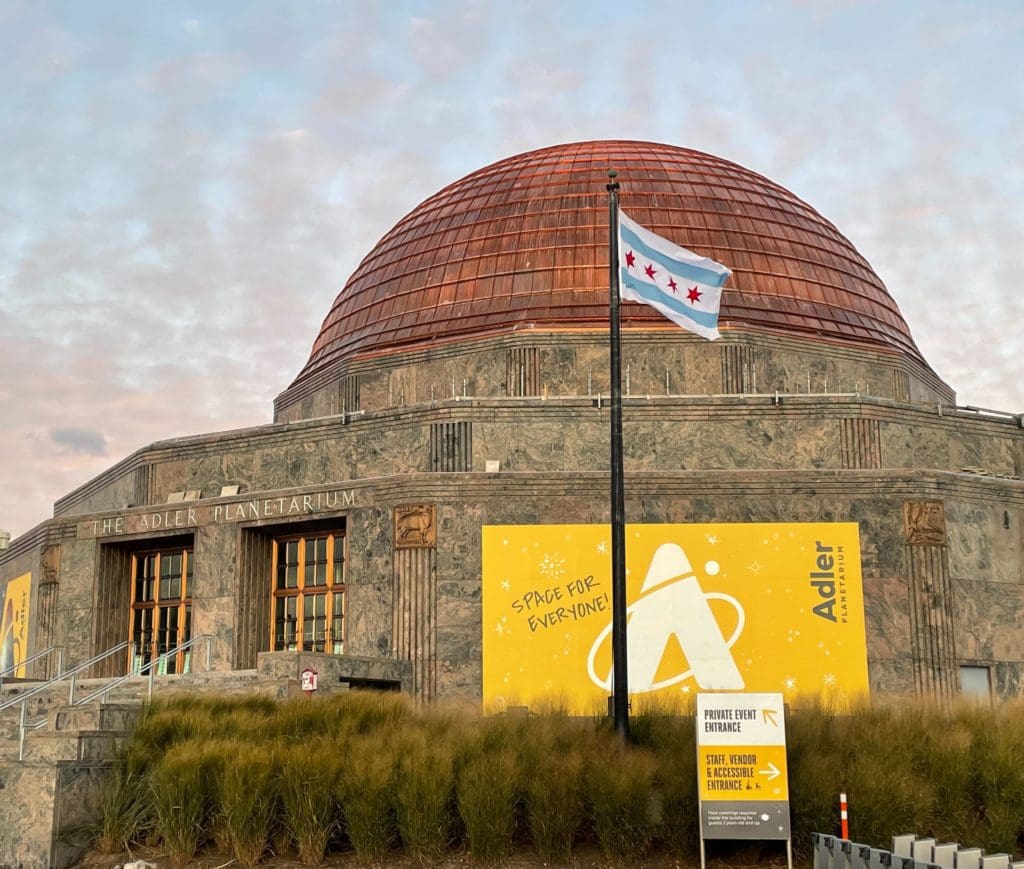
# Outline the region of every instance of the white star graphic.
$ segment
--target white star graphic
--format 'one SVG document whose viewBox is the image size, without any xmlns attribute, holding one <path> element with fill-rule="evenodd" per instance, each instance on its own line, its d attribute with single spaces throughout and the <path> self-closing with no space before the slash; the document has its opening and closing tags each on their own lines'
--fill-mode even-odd
<svg viewBox="0 0 1024 869">
<path fill-rule="evenodd" d="M 757 576 L 763 567 L 756 561 L 746 567 L 751 572 L 756 576 Z"/>
<path fill-rule="evenodd" d="M 607 544 L 603 541 L 597 544 L 597 552 L 602 555 L 607 553 Z"/>
<path fill-rule="evenodd" d="M 507 578 L 501 582 L 501 588 L 506 591 L 509 591 L 511 586 L 510 582 Z"/>
</svg>

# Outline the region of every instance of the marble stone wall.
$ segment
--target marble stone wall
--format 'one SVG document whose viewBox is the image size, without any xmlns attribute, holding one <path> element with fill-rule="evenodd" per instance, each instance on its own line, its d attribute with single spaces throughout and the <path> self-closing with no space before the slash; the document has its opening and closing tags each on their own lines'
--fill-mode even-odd
<svg viewBox="0 0 1024 869">
<path fill-rule="evenodd" d="M 392 623 L 394 583 L 392 510 L 398 496 L 381 497 L 370 489 L 361 503 L 373 505 L 349 511 L 347 518 L 347 543 L 348 563 L 346 569 L 346 622 L 345 647 L 347 654 L 364 657 L 391 657 L 393 645 Z"/>
<path fill-rule="evenodd" d="M 0 867 L 65 867 L 73 865 L 90 846 L 88 828 L 100 814 L 101 790 L 114 765 L 109 762 L 86 761 L 36 762 L 0 761 L 0 792 L 5 795 L 0 801 L 0 829 L 7 835 L 0 835 Z"/>
<path fill-rule="evenodd" d="M 90 658 L 98 651 L 96 644 L 107 639 L 98 634 L 98 625 L 102 620 L 112 618 L 124 619 L 125 626 L 114 641 L 103 646 L 104 650 L 127 637 L 127 606 L 115 609 L 106 596 L 108 590 L 103 583 L 105 572 L 99 558 L 102 550 L 95 540 L 76 540 L 68 540 L 62 547 L 59 602 L 57 607 L 56 630 L 65 647 L 65 662 L 80 663 Z M 116 633 L 112 628 L 109 637 Z"/>
<path fill-rule="evenodd" d="M 481 696 L 480 528 L 486 524 L 608 522 L 607 476 L 602 468 L 584 470 L 579 445 L 558 444 L 559 426 L 516 425 L 502 416 L 506 410 L 491 406 L 489 424 L 478 423 L 474 447 L 482 458 L 494 458 L 499 445 L 509 444 L 500 473 L 439 474 L 423 472 L 350 481 L 352 505 L 285 524 L 282 518 L 202 525 L 190 530 L 195 547 L 194 632 L 214 635 L 214 669 L 252 667 L 255 655 L 269 646 L 270 538 L 313 521 L 345 527 L 347 558 L 346 653 L 359 657 L 409 661 L 419 696 Z M 766 417 L 739 425 L 733 439 L 785 443 L 790 466 L 765 469 L 770 453 L 748 449 L 756 466 L 742 470 L 726 445 L 693 437 L 705 461 L 714 457 L 731 470 L 640 469 L 641 451 L 627 476 L 627 520 L 631 522 L 746 522 L 848 521 L 859 523 L 869 639 L 870 680 L 875 692 L 955 692 L 959 663 L 990 665 L 1000 697 L 1022 693 L 1024 600 L 1023 563 L 1024 486 L 1021 482 L 946 472 L 818 469 L 783 424 L 768 429 Z M 132 549 L 183 539 L 177 533 L 74 539 L 69 533 L 106 527 L 99 516 L 54 521 L 54 533 L 62 535 L 55 630 L 81 660 L 127 636 L 128 562 Z M 436 541 L 421 549 L 395 549 L 394 509 L 401 504 L 433 504 L 436 508 Z M 602 408 L 560 408 L 578 430 L 592 430 L 595 445 L 608 421 Z M 944 528 L 919 519 L 907 525 L 906 503 L 940 503 Z M 634 439 L 658 440 L 654 421 L 633 423 Z M 830 449 L 840 451 L 839 416 Z M 607 462 L 595 449 L 590 459 L 595 465 Z M 26 564 L 26 553 L 4 565 Z M 513 465 L 544 464 L 528 471 Z"/>
<path fill-rule="evenodd" d="M 852 493 L 830 485 L 795 487 L 788 493 L 777 483 L 761 491 L 753 474 L 731 479 L 732 491 L 724 483 L 707 487 L 657 475 L 628 484 L 627 522 L 719 522 L 854 521 L 860 525 L 868 643 L 869 679 L 876 693 L 921 693 L 949 696 L 959 691 L 958 663 L 984 662 L 992 665 L 994 686 L 1001 697 L 1017 696 L 1022 689 L 1024 639 L 1018 626 L 1024 622 L 1024 586 L 1018 578 L 1008 590 L 1005 582 L 976 579 L 968 595 L 963 582 L 951 578 L 945 544 L 910 544 L 905 537 L 902 500 L 892 494 L 893 486 L 881 479 Z M 480 690 L 479 527 L 484 524 L 607 522 L 607 496 L 601 487 L 572 486 L 563 480 L 531 498 L 513 485 L 475 505 L 464 503 L 439 504 L 438 610 L 450 615 L 438 618 L 439 693 L 474 694 Z M 982 543 L 990 532 L 977 523 L 971 531 L 958 528 L 958 534 Z"/>
<path fill-rule="evenodd" d="M 209 636 L 211 670 L 235 669 L 240 666 L 237 651 L 237 639 L 240 632 L 239 620 L 247 610 L 242 599 L 244 588 L 238 571 L 240 531 L 239 527 L 231 525 L 198 526 L 194 536 L 194 560 L 192 588 L 192 637 Z M 194 672 L 205 668 L 207 643 L 199 643 L 193 650 L 191 659 Z M 268 561 L 264 580 L 265 597 L 269 599 L 270 589 L 270 566 Z"/>
<path fill-rule="evenodd" d="M 358 493 L 350 507 L 317 515 L 316 520 L 344 523 L 347 543 L 346 652 L 355 656 L 405 660 L 419 696 L 480 695 L 480 526 L 486 523 L 607 522 L 608 415 L 607 348 L 603 332 L 542 333 L 527 330 L 511 335 L 347 362 L 302 393 L 285 393 L 274 425 L 158 443 L 139 451 L 57 503 L 57 518 L 0 558 L 0 583 L 32 570 L 35 646 L 47 636 L 62 637 L 79 661 L 127 636 L 127 562 L 133 549 L 183 532 L 114 535 L 105 524 L 143 516 L 141 502 L 163 509 L 172 492 L 201 491 L 200 499 L 174 508 L 213 510 L 223 485 L 235 485 L 258 500 L 332 484 Z M 950 390 L 920 364 L 895 356 L 775 336 L 732 333 L 713 345 L 674 331 L 630 333 L 625 346 L 625 436 L 630 522 L 857 521 L 861 527 L 872 683 L 878 691 L 956 691 L 958 661 L 986 663 L 1004 695 L 1021 692 L 1024 638 L 1014 626 L 1024 603 L 1024 482 L 997 478 L 1024 475 L 1024 431 L 1011 419 L 992 419 L 953 410 Z M 195 547 L 193 634 L 212 634 L 214 669 L 252 667 L 269 642 L 270 543 L 286 521 L 280 518 L 218 524 L 205 519 L 186 531 Z M 396 551 L 392 510 L 410 502 L 436 504 L 436 547 Z M 942 540 L 910 540 L 905 526 L 904 503 L 931 500 L 944 503 L 946 526 Z M 462 449 L 455 465 L 438 461 L 438 433 L 457 433 Z M 529 382 L 510 383 L 512 369 L 529 368 Z M 57 563 L 45 592 L 40 584 L 45 565 Z M 483 472 L 489 459 L 500 462 L 497 476 Z"/>
<path fill-rule="evenodd" d="M 784 336 L 728 330 L 721 341 L 710 344 L 676 329 L 634 330 L 624 328 L 622 350 L 624 388 L 629 394 L 852 393 L 900 401 L 953 403 L 954 393 L 922 364 L 887 352 L 828 345 Z M 554 397 L 609 394 L 607 331 L 537 332 L 529 329 L 513 334 L 346 361 L 307 383 L 285 391 L 275 403 L 275 422 L 289 422 L 340 413 L 344 407 L 354 409 L 344 396 L 352 396 L 344 378 L 359 378 L 359 409 L 370 410 L 401 407 L 458 397 L 495 397 L 521 394 L 509 378 L 509 355 L 536 356 L 536 381 L 527 393 Z"/>
<path fill-rule="evenodd" d="M 994 687 L 1000 697 L 1024 697 L 1024 509 L 1007 498 L 993 497 L 974 500 L 946 498 L 945 509 L 952 597 L 957 627 L 957 656 L 961 663 L 989 667 Z"/>
<path fill-rule="evenodd" d="M 218 496 L 223 485 L 239 484 L 243 493 L 432 470 L 432 433 L 458 429 L 472 452 L 472 468 L 482 469 L 485 459 L 498 459 L 504 469 L 520 471 L 585 470 L 607 467 L 607 397 L 591 398 L 509 398 L 448 400 L 430 405 L 225 433 L 153 445 L 145 451 L 150 502 L 162 506 L 170 493 L 197 489 L 203 500 Z M 993 420 L 925 405 L 898 405 L 890 400 L 831 396 L 746 396 L 707 398 L 635 394 L 624 399 L 627 469 L 672 470 L 707 468 L 734 469 L 923 468 L 1017 477 L 1024 461 L 1024 432 L 1011 419 Z M 63 515 L 80 515 L 88 503 L 91 510 L 120 510 L 120 479 L 136 475 L 133 467 L 116 466 L 87 486 L 88 498 L 79 503 L 65 498 Z"/>
</svg>

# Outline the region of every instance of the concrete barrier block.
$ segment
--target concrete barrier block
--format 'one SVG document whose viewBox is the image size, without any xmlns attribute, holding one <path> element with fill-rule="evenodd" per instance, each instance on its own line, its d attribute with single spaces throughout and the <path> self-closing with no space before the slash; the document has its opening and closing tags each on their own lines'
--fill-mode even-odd
<svg viewBox="0 0 1024 869">
<path fill-rule="evenodd" d="M 905 834 L 893 836 L 892 843 L 891 852 L 894 857 L 910 857 L 912 844 L 917 838 L 915 834 Z"/>
<path fill-rule="evenodd" d="M 967 848 L 958 850 L 955 857 L 954 869 L 979 869 L 981 859 L 983 852 L 981 848 Z"/>
</svg>

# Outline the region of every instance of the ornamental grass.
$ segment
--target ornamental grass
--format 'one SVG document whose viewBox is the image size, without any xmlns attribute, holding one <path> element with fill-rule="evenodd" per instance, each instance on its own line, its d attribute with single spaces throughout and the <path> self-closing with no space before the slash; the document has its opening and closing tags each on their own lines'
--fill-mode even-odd
<svg viewBox="0 0 1024 869">
<path fill-rule="evenodd" d="M 263 746 L 234 743 L 231 747 L 231 754 L 221 754 L 222 761 L 216 792 L 220 820 L 235 859 L 243 866 L 253 866 L 261 860 L 275 831 L 275 823 L 279 809 L 280 753 L 272 749 L 269 753 Z M 296 771 L 289 769 L 289 775 L 298 775 Z"/>
<path fill-rule="evenodd" d="M 391 797 L 394 761 L 389 742 L 390 733 L 380 732 L 354 736 L 347 743 L 344 762 L 340 767 L 336 785 L 336 794 L 347 836 L 356 854 L 367 861 L 378 861 L 387 854 L 396 838 L 395 823 Z"/>
<path fill-rule="evenodd" d="M 179 864 L 185 864 L 194 857 L 207 831 L 211 801 L 209 787 L 211 780 L 207 773 L 209 760 L 206 748 L 200 743 L 186 741 L 171 747 L 164 756 L 157 761 L 149 775 L 149 781 L 156 833 L 172 860 Z"/>
<path fill-rule="evenodd" d="M 514 746 L 509 745 L 488 747 L 478 743 L 460 765 L 456 779 L 457 809 L 466 831 L 470 853 L 476 860 L 497 861 L 509 856 L 513 849 L 519 802 L 519 773 L 518 756 Z"/>
<path fill-rule="evenodd" d="M 588 764 L 586 789 L 593 829 L 605 858 L 616 863 L 631 863 L 642 860 L 651 845 L 655 832 L 652 808 L 653 787 L 656 761 L 648 751 L 613 744 L 608 746 L 600 761 Z"/>
<path fill-rule="evenodd" d="M 282 750 L 279 767 L 288 773 L 280 776 L 279 783 L 285 830 L 295 847 L 302 862 L 307 865 L 316 865 L 322 862 L 329 842 L 336 832 L 340 815 L 337 803 L 337 782 L 340 772 L 340 762 L 333 752 L 335 744 L 330 739 L 318 738 L 307 744 L 294 745 Z"/>
<path fill-rule="evenodd" d="M 398 831 L 405 851 L 412 857 L 422 860 L 435 860 L 441 855 L 449 843 L 452 820 L 451 804 L 454 788 L 454 752 L 451 732 L 444 737 L 430 736 L 422 729 L 400 734 L 391 745 L 395 760 L 391 795 Z"/>
<path fill-rule="evenodd" d="M 543 861 L 569 861 L 577 843 L 598 844 L 608 862 L 622 863 L 655 852 L 695 863 L 699 839 L 696 754 L 692 706 L 670 709 L 650 705 L 631 719 L 632 747 L 624 748 L 615 741 L 606 717 L 571 718 L 553 705 L 541 715 L 485 717 L 441 706 L 416 707 L 404 696 L 349 693 L 326 699 L 278 702 L 264 698 L 170 698 L 147 705 L 103 793 L 101 817 L 95 828 L 98 847 L 114 852 L 145 842 L 158 845 L 179 865 L 208 845 L 230 851 L 240 865 L 254 865 L 271 852 L 294 851 L 307 866 L 322 862 L 334 851 L 352 849 L 362 860 L 381 861 L 396 853 L 432 861 L 457 848 L 475 859 L 500 862 L 516 849 L 531 848 Z M 807 855 L 811 832 L 837 832 L 839 791 L 849 796 L 851 839 L 884 848 L 894 834 L 906 832 L 1017 855 L 1024 830 L 1024 705 L 941 707 L 909 701 L 899 706 L 864 706 L 841 713 L 817 704 L 794 709 L 787 717 L 789 790 L 794 851 Z"/>
</svg>

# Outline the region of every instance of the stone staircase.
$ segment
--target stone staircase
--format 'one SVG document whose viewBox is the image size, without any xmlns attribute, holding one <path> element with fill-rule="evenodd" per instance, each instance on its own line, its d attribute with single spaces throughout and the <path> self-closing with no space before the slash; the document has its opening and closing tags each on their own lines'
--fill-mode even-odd
<svg viewBox="0 0 1024 869">
<path fill-rule="evenodd" d="M 90 842 L 84 828 L 100 818 L 100 793 L 105 780 L 117 762 L 117 752 L 133 729 L 151 687 L 147 676 L 124 679 L 77 679 L 74 697 L 85 698 L 105 687 L 112 686 L 103 698 L 71 704 L 69 682 L 55 682 L 27 699 L 27 724 L 45 721 L 45 725 L 25 734 L 24 749 L 19 760 L 21 703 L 0 711 L 0 869 L 65 869 L 81 857 Z M 323 695 L 360 688 L 413 690 L 412 664 L 408 661 L 292 652 L 260 653 L 255 670 L 216 671 L 156 676 L 151 684 L 155 698 L 179 694 L 214 694 L 219 697 L 260 695 L 281 699 L 300 695 L 300 673 L 311 666 L 320 676 L 319 694 Z M 0 706 L 12 697 L 31 694 L 40 683 L 21 681 L 4 684 L 0 690 Z"/>
<path fill-rule="evenodd" d="M 63 869 L 77 860 L 88 846 L 88 835 L 81 829 L 98 819 L 100 791 L 104 780 L 116 763 L 117 754 L 138 719 L 149 690 L 148 678 L 138 677 L 116 686 L 104 698 L 69 706 L 69 684 L 56 683 L 28 700 L 26 721 L 31 724 L 45 720 L 43 727 L 26 733 L 21 751 L 21 703 L 0 711 L 0 869 Z M 277 680 L 261 678 L 256 670 L 162 676 L 153 680 L 154 697 L 181 693 L 214 693 L 220 696 L 263 694 L 282 698 L 288 687 Z M 38 683 L 18 682 L 0 688 L 0 703 L 36 688 Z M 75 695 L 85 698 L 114 680 L 86 679 L 78 682 Z"/>
</svg>

